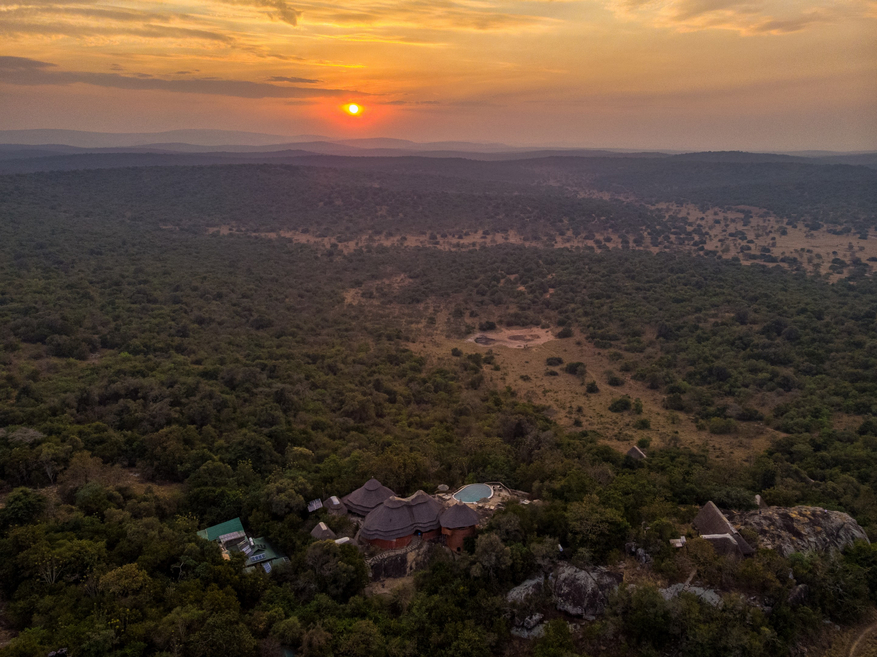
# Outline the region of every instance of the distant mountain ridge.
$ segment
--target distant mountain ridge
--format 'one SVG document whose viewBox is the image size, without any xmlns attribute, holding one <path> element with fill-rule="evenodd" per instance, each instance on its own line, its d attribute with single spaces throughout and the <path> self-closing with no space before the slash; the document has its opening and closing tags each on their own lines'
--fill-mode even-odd
<svg viewBox="0 0 877 657">
<path fill-rule="evenodd" d="M 316 135 L 283 136 L 263 133 L 216 130 L 181 130 L 151 133 L 106 133 L 65 130 L 0 130 L 0 173 L 24 173 L 40 171 L 139 166 L 200 165 L 239 163 L 277 162 L 312 156 L 325 156 L 355 158 L 403 158 L 412 157 L 447 159 L 453 158 L 484 161 L 505 161 L 556 157 L 629 159 L 658 158 L 725 165 L 753 165 L 761 163 L 840 164 L 877 168 L 877 152 L 839 153 L 816 151 L 793 153 L 754 153 L 739 151 L 681 152 L 665 151 L 636 151 L 625 149 L 604 149 L 512 146 L 494 142 L 447 141 L 420 143 L 404 139 L 386 138 L 338 139 Z"/>
<path fill-rule="evenodd" d="M 0 130 L 0 143 L 27 145 L 61 145 L 85 148 L 112 148 L 142 146 L 163 143 L 181 143 L 197 146 L 220 146 L 232 144 L 248 146 L 263 146 L 304 141 L 331 140 L 328 136 L 316 135 L 287 136 L 252 132 L 202 129 L 189 129 L 144 133 L 111 133 L 56 129 L 34 129 L 30 130 Z"/>
</svg>

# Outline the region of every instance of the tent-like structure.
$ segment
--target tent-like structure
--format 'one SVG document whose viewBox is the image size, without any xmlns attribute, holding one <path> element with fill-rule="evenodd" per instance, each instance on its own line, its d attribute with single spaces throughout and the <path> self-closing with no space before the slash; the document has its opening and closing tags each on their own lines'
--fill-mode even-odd
<svg viewBox="0 0 877 657">
<path fill-rule="evenodd" d="M 408 545 L 415 536 L 430 540 L 438 537 L 441 525 L 439 520 L 443 507 L 439 502 L 421 490 L 408 498 L 390 497 L 366 516 L 359 537 L 365 542 L 386 549 L 400 548 Z"/>
<path fill-rule="evenodd" d="M 626 452 L 626 456 L 628 456 L 637 461 L 643 460 L 647 458 L 646 454 L 637 446 L 633 446 Z"/>
<path fill-rule="evenodd" d="M 472 508 L 466 504 L 459 502 L 444 510 L 440 518 L 441 532 L 444 537 L 446 546 L 450 549 L 458 552 L 462 550 L 464 539 L 476 533 L 476 527 L 480 520 L 478 513 Z"/>
<path fill-rule="evenodd" d="M 311 532 L 311 536 L 319 540 L 334 540 L 337 536 L 324 522 L 320 522 L 315 526 Z"/>
<path fill-rule="evenodd" d="M 694 526 L 703 538 L 713 544 L 717 551 L 722 554 L 731 554 L 735 553 L 744 556 L 754 554 L 755 550 L 748 544 L 713 502 L 709 501 L 701 509 L 693 521 Z"/>
<path fill-rule="evenodd" d="M 342 501 L 347 510 L 355 514 L 362 516 L 367 516 L 370 512 L 378 507 L 386 500 L 396 494 L 388 488 L 384 486 L 376 479 L 372 478 L 362 486 L 343 498 Z"/>
</svg>

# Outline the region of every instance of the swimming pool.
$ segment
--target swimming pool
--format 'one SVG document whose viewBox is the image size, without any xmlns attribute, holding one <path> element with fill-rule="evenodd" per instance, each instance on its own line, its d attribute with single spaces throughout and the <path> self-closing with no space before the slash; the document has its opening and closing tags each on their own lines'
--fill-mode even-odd
<svg viewBox="0 0 877 657">
<path fill-rule="evenodd" d="M 454 496 L 455 499 L 467 503 L 475 503 L 483 499 L 492 497 L 493 493 L 492 488 L 485 484 L 470 484 L 459 490 Z"/>
</svg>

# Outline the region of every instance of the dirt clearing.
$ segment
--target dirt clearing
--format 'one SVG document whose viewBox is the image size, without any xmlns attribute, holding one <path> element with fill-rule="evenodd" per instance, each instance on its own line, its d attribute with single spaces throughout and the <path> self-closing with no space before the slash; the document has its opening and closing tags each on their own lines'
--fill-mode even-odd
<svg viewBox="0 0 877 657">
<path fill-rule="evenodd" d="M 550 329 L 534 328 L 518 329 L 502 329 L 491 331 L 479 332 L 465 341 L 484 347 L 505 347 L 519 349 L 526 349 L 544 344 L 555 339 Z"/>
</svg>

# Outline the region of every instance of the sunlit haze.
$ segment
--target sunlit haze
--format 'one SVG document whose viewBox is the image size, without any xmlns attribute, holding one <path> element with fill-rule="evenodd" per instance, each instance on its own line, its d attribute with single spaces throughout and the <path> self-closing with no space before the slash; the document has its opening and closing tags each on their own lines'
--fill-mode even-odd
<svg viewBox="0 0 877 657">
<path fill-rule="evenodd" d="M 465 0 L 441 2 L 354 0 L 343 4 L 284 0 L 204 0 L 200 2 L 127 0 L 0 0 L 0 129 L 58 128 L 114 132 L 142 132 L 192 128 L 243 130 L 283 135 L 315 134 L 338 138 L 387 136 L 421 141 L 470 140 L 513 144 L 657 149 L 864 150 L 877 148 L 877 2 L 873 0 Z"/>
</svg>

